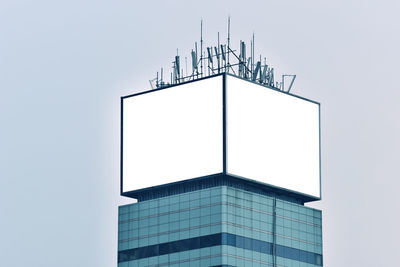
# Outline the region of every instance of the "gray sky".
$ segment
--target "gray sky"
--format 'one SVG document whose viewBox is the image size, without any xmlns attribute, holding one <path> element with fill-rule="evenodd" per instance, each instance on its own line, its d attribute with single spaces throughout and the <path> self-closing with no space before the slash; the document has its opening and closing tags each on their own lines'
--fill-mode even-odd
<svg viewBox="0 0 400 267">
<path fill-rule="evenodd" d="M 253 30 L 256 37 L 256 55 L 262 53 L 279 73 L 297 73 L 293 93 L 321 102 L 322 112 L 322 201 L 310 205 L 323 210 L 324 266 L 393 266 L 398 264 L 398 243 L 400 236 L 399 180 L 400 116 L 398 74 L 400 58 L 400 1 L 375 1 L 350 0 L 322 1 L 198 1 L 191 4 L 187 1 L 35 1 L 1 0 L 0 8 L 0 266 L 115 266 L 117 252 L 117 206 L 131 201 L 119 196 L 119 96 L 150 88 L 148 82 L 160 67 L 169 68 L 177 49 L 188 56 L 194 42 L 199 40 L 199 19 L 204 18 L 204 38 L 208 44 L 216 44 L 218 30 L 226 39 L 226 18 L 231 14 L 232 42 L 235 47 L 241 38 L 249 43 Z"/>
</svg>

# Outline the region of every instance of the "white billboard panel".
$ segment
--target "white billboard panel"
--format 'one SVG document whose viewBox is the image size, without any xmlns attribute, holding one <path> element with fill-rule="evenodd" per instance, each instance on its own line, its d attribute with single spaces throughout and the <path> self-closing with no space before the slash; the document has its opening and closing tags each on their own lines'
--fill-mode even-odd
<svg viewBox="0 0 400 267">
<path fill-rule="evenodd" d="M 222 104 L 222 76 L 219 76 L 198 81 L 123 98 L 122 117 L 122 173 L 123 185 L 122 192 L 126 192 L 167 183 L 219 173 L 223 170 L 223 158 L 222 149 L 223 145 Z"/>
<path fill-rule="evenodd" d="M 274 186 L 287 189 L 314 197 L 320 198 L 320 149 L 319 120 L 319 104 L 277 91 L 237 78 L 228 75 L 226 85 L 227 119 L 227 173 L 237 176 L 259 181 Z"/>
</svg>

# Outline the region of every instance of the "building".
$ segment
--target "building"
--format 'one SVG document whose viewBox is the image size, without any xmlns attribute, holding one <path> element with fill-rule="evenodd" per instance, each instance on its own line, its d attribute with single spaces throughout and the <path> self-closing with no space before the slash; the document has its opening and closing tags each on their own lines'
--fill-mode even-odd
<svg viewBox="0 0 400 267">
<path fill-rule="evenodd" d="M 305 202 L 320 200 L 320 148 L 319 103 L 281 91 L 276 88 L 223 72 L 216 75 L 172 85 L 122 98 L 121 163 L 121 195 L 138 199 L 137 203 L 119 207 L 118 267 L 147 266 L 254 266 L 307 267 L 323 265 L 322 248 L 322 220 L 321 211 L 304 206 Z"/>
<path fill-rule="evenodd" d="M 322 252 L 321 211 L 304 206 L 291 199 L 260 193 L 223 185 L 143 201 L 119 207 L 118 267 L 145 266 L 263 266 L 322 266 Z"/>
</svg>

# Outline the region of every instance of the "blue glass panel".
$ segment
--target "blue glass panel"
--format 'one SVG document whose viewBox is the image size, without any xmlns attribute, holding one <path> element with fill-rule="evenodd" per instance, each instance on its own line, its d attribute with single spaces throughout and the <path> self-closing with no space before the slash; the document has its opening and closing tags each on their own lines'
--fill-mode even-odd
<svg viewBox="0 0 400 267">
<path fill-rule="evenodd" d="M 266 254 L 273 254 L 272 248 L 273 246 L 271 243 L 246 237 L 236 235 L 227 233 L 220 233 L 209 235 L 186 239 L 170 242 L 154 245 L 119 251 L 118 256 L 118 262 L 123 262 L 156 256 L 164 255 L 172 253 L 180 252 L 209 247 L 221 245 L 226 245 L 259 252 Z M 289 247 L 280 245 L 276 245 L 276 255 L 280 257 L 317 265 L 322 266 L 322 255 Z"/>
</svg>

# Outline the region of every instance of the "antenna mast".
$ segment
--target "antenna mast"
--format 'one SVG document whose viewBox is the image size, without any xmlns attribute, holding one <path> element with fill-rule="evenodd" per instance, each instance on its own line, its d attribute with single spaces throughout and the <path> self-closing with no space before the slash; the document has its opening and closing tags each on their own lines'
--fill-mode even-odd
<svg viewBox="0 0 400 267">
<path fill-rule="evenodd" d="M 251 71 L 254 76 L 254 48 L 255 46 L 254 39 L 255 41 L 254 37 L 254 33 L 253 31 L 252 42 L 252 48 L 251 59 L 252 57 L 251 62 Z"/>
<path fill-rule="evenodd" d="M 201 18 L 201 41 L 200 39 L 201 47 L 200 61 L 201 67 L 201 77 L 203 77 L 203 40 L 202 36 L 203 26 L 203 21 Z"/>
<path fill-rule="evenodd" d="M 231 73 L 236 76 L 261 84 L 272 89 L 289 93 L 292 88 L 296 75 L 288 74 L 283 74 L 281 82 L 275 81 L 274 68 L 268 65 L 265 58 L 263 65 L 261 54 L 259 62 L 255 57 L 255 34 L 253 31 L 250 42 L 250 53 L 248 57 L 246 55 L 247 53 L 245 41 L 240 40 L 240 45 L 238 50 L 231 49 L 230 22 L 230 16 L 228 16 L 227 43 L 220 43 L 220 37 L 218 31 L 217 40 L 217 46 L 209 46 L 203 51 L 204 40 L 203 39 L 203 19 L 201 19 L 200 32 L 200 51 L 198 51 L 197 40 L 194 44 L 194 49 L 191 50 L 192 68 L 192 72 L 188 74 L 187 57 L 184 57 L 185 63 L 179 55 L 179 51 L 177 48 L 175 59 L 173 62 L 171 77 L 169 82 L 164 81 L 163 70 L 161 67 L 161 75 L 157 72 L 157 77 L 149 81 L 153 89 L 182 83 L 213 75 L 223 72 L 227 73 Z M 292 78 L 287 89 L 285 87 L 285 80 L 287 77 Z M 232 53 L 232 63 L 230 58 Z"/>
<path fill-rule="evenodd" d="M 229 74 L 230 64 L 229 56 L 230 54 L 230 16 L 228 16 L 228 45 L 227 54 L 228 52 L 227 59 L 227 64 L 228 66 L 227 71 Z"/>
</svg>

